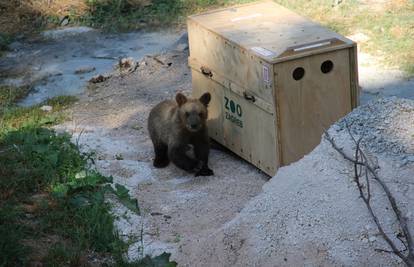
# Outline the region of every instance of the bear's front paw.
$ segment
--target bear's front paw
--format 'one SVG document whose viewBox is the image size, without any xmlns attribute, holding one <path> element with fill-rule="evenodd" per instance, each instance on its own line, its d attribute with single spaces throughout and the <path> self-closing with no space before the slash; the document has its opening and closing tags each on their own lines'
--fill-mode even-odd
<svg viewBox="0 0 414 267">
<path fill-rule="evenodd" d="M 199 176 L 210 176 L 214 175 L 213 169 L 212 171 L 211 169 L 207 167 L 203 167 L 198 171 L 197 171 L 195 175 L 196 177 Z"/>
<path fill-rule="evenodd" d="M 157 168 L 163 168 L 169 165 L 169 159 L 167 158 L 155 158 L 153 162 L 153 166 Z"/>
</svg>

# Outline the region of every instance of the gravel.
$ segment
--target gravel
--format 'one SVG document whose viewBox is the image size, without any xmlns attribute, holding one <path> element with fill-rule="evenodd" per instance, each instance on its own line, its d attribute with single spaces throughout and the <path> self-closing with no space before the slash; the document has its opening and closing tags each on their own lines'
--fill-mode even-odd
<svg viewBox="0 0 414 267">
<path fill-rule="evenodd" d="M 204 237 L 200 242 L 204 246 L 194 248 L 189 261 L 194 266 L 354 266 L 403 266 L 402 260 L 392 254 L 378 252 L 374 249 L 390 249 L 381 237 L 360 196 L 352 176 L 352 166 L 339 155 L 326 140 L 322 139 L 321 144 L 301 160 L 279 170 L 276 176 L 263 186 L 263 192 L 250 201 L 238 215 L 219 230 Z M 414 198 L 414 164 L 408 163 L 401 166 L 401 158 L 411 159 L 414 146 L 413 138 L 414 124 L 414 101 L 392 98 L 379 100 L 358 108 L 339 122 L 330 128 L 329 133 L 346 152 L 352 155 L 354 147 L 345 125 L 345 120 L 352 124 L 351 132 L 365 138 L 365 148 L 371 159 L 379 165 L 379 174 L 386 182 L 408 220 L 410 229 L 414 232 L 413 226 Z M 372 183 L 373 207 L 385 230 L 402 250 L 402 245 L 395 237 L 399 230 L 386 198 L 376 183 Z"/>
</svg>

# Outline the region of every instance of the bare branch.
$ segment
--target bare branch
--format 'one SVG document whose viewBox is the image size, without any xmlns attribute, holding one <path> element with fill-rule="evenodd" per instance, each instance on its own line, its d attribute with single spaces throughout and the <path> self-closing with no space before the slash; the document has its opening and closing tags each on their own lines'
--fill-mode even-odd
<svg viewBox="0 0 414 267">
<path fill-rule="evenodd" d="M 354 178 L 358 188 L 360 195 L 376 225 L 380 234 L 392 249 L 392 251 L 389 251 L 380 249 L 376 249 L 376 251 L 393 253 L 402 259 L 406 265 L 412 267 L 414 263 L 413 240 L 407 224 L 406 218 L 402 214 L 397 204 L 395 199 L 387 186 L 378 175 L 376 171 L 377 167 L 373 167 L 369 159 L 361 148 L 362 137 L 357 140 L 351 132 L 350 125 L 347 121 L 345 121 L 348 133 L 353 141 L 356 145 L 355 152 L 355 159 L 345 153 L 343 149 L 338 147 L 334 140 L 326 130 L 325 133 L 325 138 L 331 143 L 332 147 L 348 161 L 353 163 L 354 171 Z M 403 232 L 403 233 L 396 236 L 402 242 L 405 247 L 405 250 L 400 251 L 397 246 L 385 232 L 378 218 L 372 208 L 371 203 L 371 190 L 369 178 L 370 176 L 379 183 L 382 189 L 385 193 L 395 215 Z M 366 194 L 364 192 L 360 179 L 362 172 L 362 167 L 365 172 Z M 408 250 L 408 256 L 402 253 Z M 406 238 L 406 244 L 404 241 L 401 237 Z"/>
</svg>

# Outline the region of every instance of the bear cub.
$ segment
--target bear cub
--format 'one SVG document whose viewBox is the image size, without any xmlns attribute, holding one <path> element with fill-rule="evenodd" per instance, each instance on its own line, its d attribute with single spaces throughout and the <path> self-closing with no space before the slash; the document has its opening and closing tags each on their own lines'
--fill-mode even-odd
<svg viewBox="0 0 414 267">
<path fill-rule="evenodd" d="M 178 92 L 174 100 L 167 100 L 160 103 L 151 110 L 148 120 L 148 129 L 154 147 L 155 157 L 153 165 L 158 168 L 166 167 L 171 160 L 177 167 L 190 172 L 196 172 L 195 176 L 207 176 L 214 175 L 213 171 L 208 167 L 209 145 L 209 139 L 206 122 L 208 114 L 207 108 L 211 98 L 210 93 L 205 93 L 198 99 L 191 99 Z M 195 158 L 188 156 L 188 152 L 192 144 Z"/>
</svg>

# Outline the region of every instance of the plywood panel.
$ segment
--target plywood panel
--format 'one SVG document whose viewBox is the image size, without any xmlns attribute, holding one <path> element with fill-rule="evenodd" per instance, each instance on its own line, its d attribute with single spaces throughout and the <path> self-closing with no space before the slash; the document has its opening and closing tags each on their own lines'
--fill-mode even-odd
<svg viewBox="0 0 414 267">
<path fill-rule="evenodd" d="M 272 102 L 273 96 L 273 74 L 273 70 L 272 65 L 241 49 L 237 46 L 231 44 L 219 36 L 207 30 L 193 22 L 189 21 L 188 28 L 189 33 L 190 55 L 190 60 L 194 59 L 205 67 L 217 72 L 222 76 L 241 87 L 245 88 L 255 95 L 264 99 L 269 99 L 269 102 Z M 268 74 L 266 78 L 266 73 Z"/>
<path fill-rule="evenodd" d="M 230 43 L 239 45 L 243 49 L 251 51 L 258 51 L 253 48 L 260 47 L 269 52 L 259 53 L 254 54 L 272 63 L 291 47 L 296 47 L 305 46 L 308 44 L 323 43 L 327 40 L 337 40 L 340 42 L 330 44 L 315 48 L 321 52 L 334 46 L 344 44 L 348 46 L 352 45 L 352 41 L 324 27 L 317 23 L 311 21 L 271 1 L 267 1 L 228 8 L 189 17 L 189 22 L 194 22 L 213 32 L 229 41 Z M 309 49 L 297 50 L 297 54 L 306 54 Z M 292 56 L 291 54 L 286 57 Z"/>
<path fill-rule="evenodd" d="M 304 155 L 310 152 L 320 141 L 323 130 L 328 128 L 331 124 L 351 111 L 351 101 L 349 59 L 349 49 L 327 53 L 281 63 L 275 66 L 276 87 L 279 109 L 279 123 L 282 160 L 283 166 L 299 159 Z M 322 73 L 321 68 L 321 63 L 327 60 L 331 60 L 334 65 L 332 71 L 326 74 Z M 305 71 L 304 77 L 300 80 L 294 80 L 292 76 L 293 71 L 298 67 L 302 67 Z"/>
<path fill-rule="evenodd" d="M 222 112 L 223 114 L 222 105 L 222 100 L 224 96 L 224 92 L 222 88 L 218 87 L 214 81 L 207 79 L 201 74 L 197 71 L 192 70 L 192 91 L 193 97 L 197 98 L 206 92 L 210 92 L 212 98 L 209 104 L 208 111 L 208 123 L 209 135 L 213 138 L 220 143 L 224 144 L 224 140 L 223 127 L 223 119 Z"/>
<path fill-rule="evenodd" d="M 358 70 L 357 49 L 357 44 L 356 45 L 355 43 L 353 47 L 349 49 L 350 61 L 350 82 L 351 90 L 352 108 L 356 108 L 359 104 L 360 90 L 359 85 Z"/>
<path fill-rule="evenodd" d="M 278 148 L 274 115 L 264 110 L 241 97 L 237 94 L 213 80 L 206 77 L 197 71 L 192 70 L 193 88 L 193 94 L 196 98 L 206 91 L 209 91 L 212 95 L 212 99 L 209 108 L 209 119 L 208 124 L 210 137 L 227 147 L 235 153 L 255 165 L 269 175 L 274 175 L 279 165 Z"/>
</svg>

